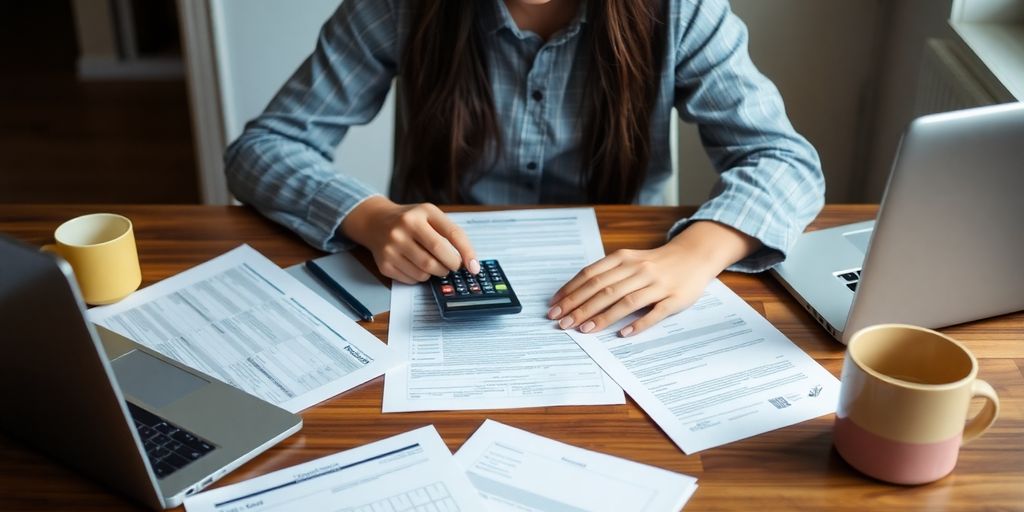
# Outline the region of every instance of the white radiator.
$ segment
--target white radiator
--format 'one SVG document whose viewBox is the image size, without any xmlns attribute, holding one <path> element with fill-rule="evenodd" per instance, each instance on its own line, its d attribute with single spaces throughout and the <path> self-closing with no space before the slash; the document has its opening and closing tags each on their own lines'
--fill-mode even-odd
<svg viewBox="0 0 1024 512">
<path fill-rule="evenodd" d="M 915 110 L 916 116 L 995 104 L 997 100 L 970 69 L 955 43 L 939 39 L 929 39 L 926 44 L 919 76 Z"/>
</svg>

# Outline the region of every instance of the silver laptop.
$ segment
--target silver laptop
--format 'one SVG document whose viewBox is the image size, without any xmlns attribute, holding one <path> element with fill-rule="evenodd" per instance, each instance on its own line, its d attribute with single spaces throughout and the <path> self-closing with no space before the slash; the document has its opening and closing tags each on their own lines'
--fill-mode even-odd
<svg viewBox="0 0 1024 512">
<path fill-rule="evenodd" d="M 4 407 L 0 427 L 13 437 L 28 443 L 107 486 L 153 508 L 170 508 L 181 504 L 186 495 L 191 495 L 302 428 L 302 420 L 297 416 L 155 353 L 121 336 L 85 321 L 83 304 L 70 266 L 65 261 L 0 236 L 0 324 L 4 354 L 0 358 L 0 388 Z"/>
<path fill-rule="evenodd" d="M 931 327 L 941 327 L 1017 311 L 1024 309 L 1024 102 L 926 116 L 913 122 L 903 139 L 876 220 L 803 234 L 786 260 L 772 272 L 829 333 L 845 344 L 855 331 L 873 324 L 896 322 Z"/>
</svg>

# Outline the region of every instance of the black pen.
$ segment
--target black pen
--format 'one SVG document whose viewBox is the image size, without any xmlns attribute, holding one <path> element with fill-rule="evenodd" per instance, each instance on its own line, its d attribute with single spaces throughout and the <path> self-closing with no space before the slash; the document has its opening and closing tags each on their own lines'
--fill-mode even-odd
<svg viewBox="0 0 1024 512">
<path fill-rule="evenodd" d="M 339 283 L 333 278 L 316 263 L 312 260 L 305 261 L 306 269 L 323 284 L 329 288 L 347 305 L 354 311 L 365 321 L 373 322 L 374 320 L 371 312 Z"/>
</svg>

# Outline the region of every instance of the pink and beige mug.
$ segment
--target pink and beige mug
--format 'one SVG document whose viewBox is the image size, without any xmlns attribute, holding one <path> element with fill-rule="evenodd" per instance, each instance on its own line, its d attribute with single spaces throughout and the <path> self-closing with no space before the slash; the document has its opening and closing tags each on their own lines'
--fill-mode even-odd
<svg viewBox="0 0 1024 512">
<path fill-rule="evenodd" d="M 907 325 L 886 324 L 869 327 L 855 333 L 849 344 L 842 371 L 842 383 L 834 430 L 834 443 L 841 456 L 856 469 L 880 480 L 907 485 L 923 484 L 940 479 L 953 471 L 961 446 L 983 434 L 994 423 L 999 411 L 999 400 L 993 388 L 986 382 L 977 378 L 978 364 L 974 356 L 960 343 L 935 331 Z M 985 398 L 986 402 L 982 410 L 965 425 L 970 404 L 973 397 Z"/>
</svg>

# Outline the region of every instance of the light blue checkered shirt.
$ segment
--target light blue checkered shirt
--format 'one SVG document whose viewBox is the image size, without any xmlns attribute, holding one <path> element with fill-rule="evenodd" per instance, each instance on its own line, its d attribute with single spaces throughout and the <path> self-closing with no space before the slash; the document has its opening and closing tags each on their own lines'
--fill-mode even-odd
<svg viewBox="0 0 1024 512">
<path fill-rule="evenodd" d="M 667 42 L 658 95 L 652 118 L 652 155 L 638 203 L 657 204 L 673 168 L 670 153 L 670 117 L 675 106 L 684 120 L 698 125 L 705 148 L 720 176 L 708 199 L 693 216 L 681 220 L 668 232 L 671 237 L 695 220 L 714 220 L 761 240 L 765 248 L 730 268 L 739 271 L 757 272 L 776 264 L 823 205 L 824 183 L 816 150 L 789 124 L 779 92 L 753 65 L 748 54 L 746 29 L 724 0 L 668 0 Z M 293 230 L 315 247 L 334 252 L 350 244 L 337 229 L 347 213 L 376 192 L 352 177 L 337 173 L 331 160 L 349 126 L 367 124 L 379 111 L 398 70 L 399 56 L 412 21 L 412 2 L 397 0 L 346 0 L 324 26 L 315 51 L 294 74 L 260 116 L 248 123 L 243 134 L 226 151 L 228 185 L 237 198 Z M 484 45 L 495 105 L 504 140 L 504 153 L 469 190 L 471 201 L 482 204 L 584 203 L 587 199 L 579 184 L 580 161 L 579 120 L 586 71 L 580 32 L 587 29 L 585 7 L 571 25 L 545 42 L 535 34 L 519 30 L 501 0 L 486 0 L 479 22 L 484 26 Z"/>
</svg>

